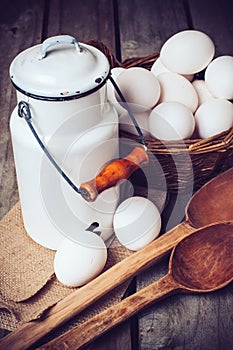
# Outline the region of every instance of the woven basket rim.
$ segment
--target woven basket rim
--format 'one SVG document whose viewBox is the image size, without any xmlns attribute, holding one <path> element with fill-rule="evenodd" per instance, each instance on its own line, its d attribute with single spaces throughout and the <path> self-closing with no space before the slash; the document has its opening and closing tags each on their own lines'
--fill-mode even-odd
<svg viewBox="0 0 233 350">
<path fill-rule="evenodd" d="M 215 135 L 211 137 L 204 139 L 193 139 L 166 141 L 162 141 L 154 138 L 144 137 L 147 144 L 148 149 L 152 151 L 156 151 L 156 153 L 164 153 L 168 152 L 176 153 L 184 151 L 187 152 L 187 151 L 194 154 L 201 153 L 206 153 L 216 151 L 220 151 L 222 152 L 229 149 L 229 148 L 233 148 L 233 127 L 221 133 Z M 120 130 L 120 136 L 126 138 L 134 140 L 140 144 L 141 140 L 139 136 Z"/>
</svg>

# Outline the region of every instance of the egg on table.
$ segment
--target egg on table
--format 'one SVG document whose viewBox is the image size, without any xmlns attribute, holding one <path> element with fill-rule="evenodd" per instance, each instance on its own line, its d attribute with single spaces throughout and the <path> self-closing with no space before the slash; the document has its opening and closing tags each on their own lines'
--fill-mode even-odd
<svg viewBox="0 0 233 350">
<path fill-rule="evenodd" d="M 206 138 L 220 133 L 230 128 L 233 124 L 233 105 L 230 101 L 223 99 L 210 99 L 202 104 L 197 110 L 195 114 L 195 118 L 196 122 L 197 130 L 201 138 Z"/>
<path fill-rule="evenodd" d="M 147 111 L 154 107 L 158 101 L 160 96 L 160 85 L 156 77 L 148 70 L 144 68 L 138 67 L 132 67 L 127 69 L 120 73 L 116 80 L 117 83 L 126 101 L 130 105 L 132 112 L 142 112 Z M 124 103 L 121 101 L 120 97 L 115 90 L 115 95 L 118 102 L 124 107 Z"/>
<path fill-rule="evenodd" d="M 120 204 L 115 212 L 113 222 L 115 234 L 122 245 L 131 250 L 136 251 L 144 247 L 158 236 L 161 228 L 161 219 L 160 214 L 156 206 L 149 199 L 142 197 L 135 196 L 127 199 Z"/>
<path fill-rule="evenodd" d="M 155 107 L 150 114 L 149 119 L 149 129 L 152 136 L 158 139 L 163 140 L 179 140 L 189 138 L 193 133 L 195 126 L 195 120 L 193 115 L 191 111 L 184 105 L 178 102 L 163 102 Z"/>
<path fill-rule="evenodd" d="M 204 33 L 196 30 L 185 30 L 175 34 L 168 39 L 164 44 L 161 49 L 160 55 L 162 63 L 171 71 L 181 74 L 194 74 L 201 71 L 206 68 L 209 63 L 210 63 L 214 56 L 215 50 L 214 44 L 210 37 Z"/>
<path fill-rule="evenodd" d="M 89 231 L 84 231 L 82 237 L 82 239 L 75 241 L 68 239 L 64 239 L 64 240 L 58 249 L 55 254 L 54 261 L 54 271 L 57 278 L 61 283 L 67 286 L 74 287 L 82 286 L 88 282 L 96 277 L 102 270 L 105 265 L 107 258 L 107 249 L 104 242 L 98 235 L 94 233 Z"/>
<path fill-rule="evenodd" d="M 233 56 L 221 56 L 214 59 L 208 66 L 205 72 L 205 81 L 208 88 L 211 93 L 214 97 L 220 98 L 224 98 L 229 100 L 233 100 Z"/>
<path fill-rule="evenodd" d="M 190 82 L 182 76 L 178 74 L 170 72 L 160 74 L 157 78 L 158 78 L 161 89 L 160 100 L 159 98 L 159 103 L 164 102 L 169 102 L 173 101 L 182 103 L 186 106 L 193 112 L 196 110 L 198 103 L 198 99 L 197 94 L 194 88 Z"/>
</svg>

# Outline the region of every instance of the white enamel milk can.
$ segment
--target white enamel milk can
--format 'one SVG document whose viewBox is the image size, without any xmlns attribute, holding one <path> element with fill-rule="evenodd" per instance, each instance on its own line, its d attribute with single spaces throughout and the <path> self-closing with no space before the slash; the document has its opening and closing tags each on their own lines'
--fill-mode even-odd
<svg viewBox="0 0 233 350">
<path fill-rule="evenodd" d="M 113 215 L 118 204 L 119 196 L 118 187 L 111 188 L 101 193 L 95 201 L 91 203 L 86 201 L 78 192 L 79 184 L 95 176 L 99 169 L 110 160 L 118 157 L 118 120 L 116 112 L 106 99 L 106 82 L 110 73 L 109 62 L 103 53 L 94 47 L 78 42 L 71 36 L 63 35 L 47 39 L 40 45 L 34 46 L 20 53 L 13 61 L 10 67 L 10 74 L 11 80 L 17 91 L 17 100 L 18 104 L 11 115 L 10 126 L 19 193 L 24 225 L 29 236 L 35 241 L 45 247 L 56 250 L 65 236 L 75 239 L 78 230 L 85 230 L 94 223 L 105 242 L 113 233 L 112 225 Z"/>
</svg>

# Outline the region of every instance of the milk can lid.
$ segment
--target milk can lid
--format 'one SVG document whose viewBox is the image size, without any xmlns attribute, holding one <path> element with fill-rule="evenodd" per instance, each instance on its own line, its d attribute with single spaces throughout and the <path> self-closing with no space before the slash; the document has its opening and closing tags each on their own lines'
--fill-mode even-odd
<svg viewBox="0 0 233 350">
<path fill-rule="evenodd" d="M 46 39 L 43 43 L 29 48 L 17 55 L 11 64 L 10 69 L 10 77 L 15 87 L 20 91 L 27 95 L 37 99 L 54 100 L 69 100 L 85 96 L 101 88 L 105 83 L 110 71 L 110 66 L 107 58 L 102 52 L 93 46 L 82 43 L 78 43 L 74 37 L 66 35 L 61 35 Z"/>
</svg>

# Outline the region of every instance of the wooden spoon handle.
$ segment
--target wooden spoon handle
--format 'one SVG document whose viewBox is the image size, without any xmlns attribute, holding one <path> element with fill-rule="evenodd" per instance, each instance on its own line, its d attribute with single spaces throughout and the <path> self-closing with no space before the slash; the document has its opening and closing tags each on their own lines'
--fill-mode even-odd
<svg viewBox="0 0 233 350">
<path fill-rule="evenodd" d="M 83 183 L 80 187 L 81 193 L 84 199 L 88 201 L 94 201 L 100 193 L 109 188 L 114 186 L 122 180 L 129 178 L 131 174 L 141 166 L 146 165 L 149 161 L 148 154 L 144 149 L 140 147 L 136 147 L 130 154 L 123 158 L 118 160 L 113 161 L 103 168 L 99 174 L 93 179 L 87 182 Z"/>
<path fill-rule="evenodd" d="M 43 316 L 43 318 L 26 323 L 13 332 L 6 336 L 0 340 L 0 349 L 22 350 L 26 349 L 51 331 L 55 328 L 63 324 L 113 289 L 153 264 L 164 256 L 181 240 L 192 233 L 195 229 L 191 227 L 187 222 L 183 222 L 168 232 L 164 234 L 149 244 L 144 248 L 121 261 L 110 268 L 93 280 L 81 288 L 67 296 L 52 307 Z"/>
<path fill-rule="evenodd" d="M 173 293 L 179 287 L 171 277 L 170 275 L 166 275 L 166 276 L 130 296 L 119 303 L 112 306 L 91 318 L 83 324 L 77 326 L 46 344 L 38 348 L 38 350 L 61 349 L 67 349 L 72 350 L 79 349 L 81 346 L 86 345 L 110 329 L 124 321 L 143 309 Z"/>
</svg>

